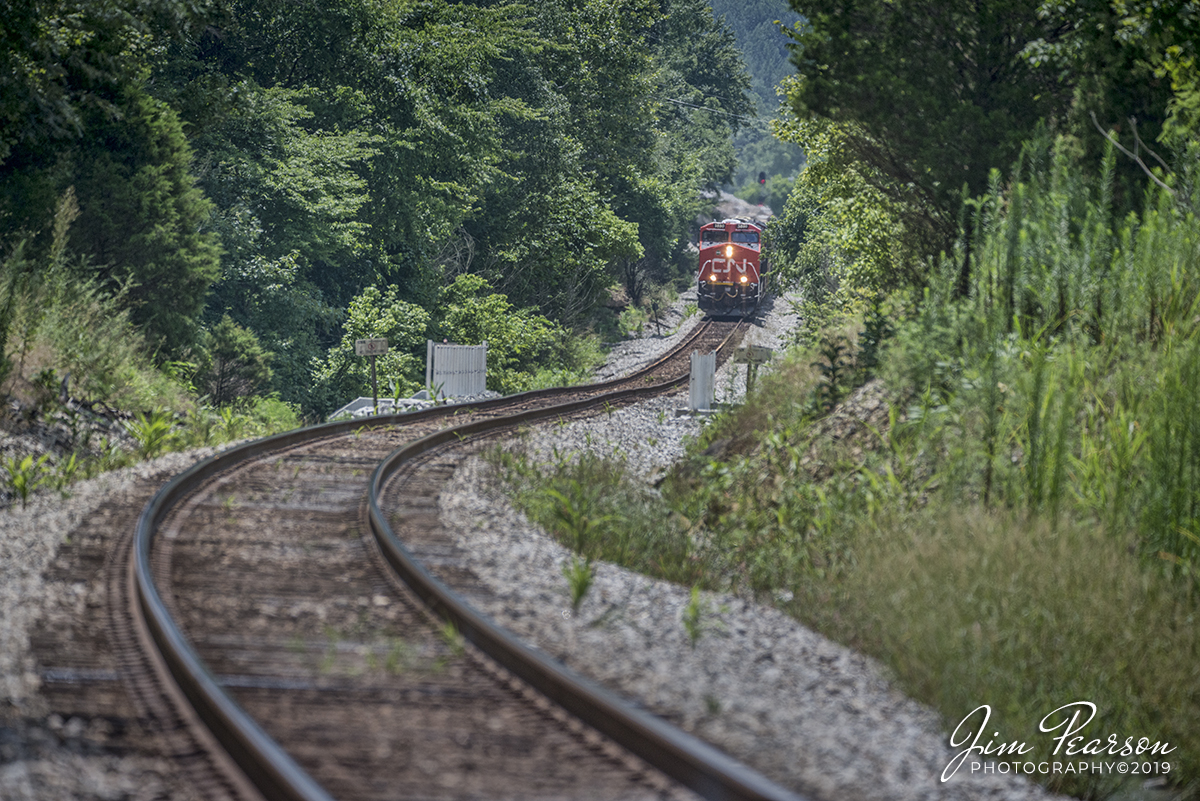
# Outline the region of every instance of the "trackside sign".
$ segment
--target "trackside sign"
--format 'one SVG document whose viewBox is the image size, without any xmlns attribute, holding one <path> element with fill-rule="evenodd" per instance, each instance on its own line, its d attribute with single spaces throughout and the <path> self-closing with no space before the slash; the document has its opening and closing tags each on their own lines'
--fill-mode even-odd
<svg viewBox="0 0 1200 801">
<path fill-rule="evenodd" d="M 360 339 L 355 341 L 355 354 L 358 356 L 378 356 L 388 354 L 388 340 L 385 338 L 374 338 L 372 339 Z"/>
</svg>

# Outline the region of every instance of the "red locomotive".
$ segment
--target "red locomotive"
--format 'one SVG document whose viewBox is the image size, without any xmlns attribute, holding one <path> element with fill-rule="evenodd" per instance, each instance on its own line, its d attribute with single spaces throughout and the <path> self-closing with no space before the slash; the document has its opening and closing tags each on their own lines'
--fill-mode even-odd
<svg viewBox="0 0 1200 801">
<path fill-rule="evenodd" d="M 716 315 L 750 316 L 755 312 L 764 292 L 765 266 L 760 259 L 762 227 L 758 222 L 738 219 L 727 219 L 723 221 L 709 223 L 701 227 L 699 242 L 698 306 L 701 311 Z"/>
</svg>

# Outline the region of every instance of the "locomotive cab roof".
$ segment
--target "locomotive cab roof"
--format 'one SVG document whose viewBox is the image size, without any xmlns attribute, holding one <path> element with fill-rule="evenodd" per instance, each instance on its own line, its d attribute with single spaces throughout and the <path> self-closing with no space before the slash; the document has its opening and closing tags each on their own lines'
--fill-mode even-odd
<svg viewBox="0 0 1200 801">
<path fill-rule="evenodd" d="M 717 221 L 713 221 L 702 226 L 702 228 L 711 228 L 715 229 L 722 228 L 727 228 L 742 229 L 753 228 L 760 231 L 763 230 L 763 225 L 757 221 L 749 218 L 726 218 L 725 220 Z"/>
</svg>

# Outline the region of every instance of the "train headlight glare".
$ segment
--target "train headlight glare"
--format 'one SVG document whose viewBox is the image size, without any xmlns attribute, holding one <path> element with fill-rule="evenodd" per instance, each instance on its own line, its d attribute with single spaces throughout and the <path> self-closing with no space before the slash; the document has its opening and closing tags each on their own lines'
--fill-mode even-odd
<svg viewBox="0 0 1200 801">
<path fill-rule="evenodd" d="M 727 245 L 725 252 L 726 258 L 731 258 L 733 255 L 733 245 Z"/>
<path fill-rule="evenodd" d="M 709 276 L 709 280 L 712 281 L 716 281 L 716 277 L 714 273 Z"/>
<path fill-rule="evenodd" d="M 744 284 L 748 282 L 748 277 L 746 276 L 742 276 L 740 280 Z"/>
</svg>

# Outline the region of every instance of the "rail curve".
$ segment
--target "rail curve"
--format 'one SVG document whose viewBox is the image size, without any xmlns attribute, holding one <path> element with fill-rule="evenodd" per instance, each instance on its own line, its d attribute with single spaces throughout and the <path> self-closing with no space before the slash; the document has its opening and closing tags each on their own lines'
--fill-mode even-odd
<svg viewBox="0 0 1200 801">
<path fill-rule="evenodd" d="M 537 391 L 471 405 L 472 419 L 421 438 L 399 449 L 377 467 L 369 483 L 367 506 L 372 528 L 389 563 L 436 610 L 453 622 L 468 640 L 551 699 L 669 775 L 709 798 L 796 798 L 716 750 L 631 707 L 525 647 L 462 603 L 410 556 L 390 528 L 378 502 L 379 486 L 407 460 L 449 442 L 520 422 L 565 415 L 605 403 L 614 405 L 673 389 L 688 379 L 672 365 L 715 329 L 704 322 L 667 356 L 633 375 L 596 385 Z M 128 576 L 134 612 L 161 654 L 161 661 L 206 726 L 265 798 L 293 801 L 331 801 L 332 796 L 306 773 L 223 688 L 174 620 L 156 584 L 151 552 L 154 535 L 170 513 L 201 485 L 244 464 L 287 449 L 353 434 L 363 428 L 363 420 L 354 420 L 311 427 L 248 443 L 207 459 L 169 481 L 144 508 L 136 528 Z M 373 428 L 433 423 L 468 410 L 454 407 L 437 407 L 425 411 L 372 418 L 367 424 Z M 562 403 L 549 403 L 553 398 L 573 395 L 580 399 Z M 675 374 L 659 381 L 663 372 Z"/>
</svg>

